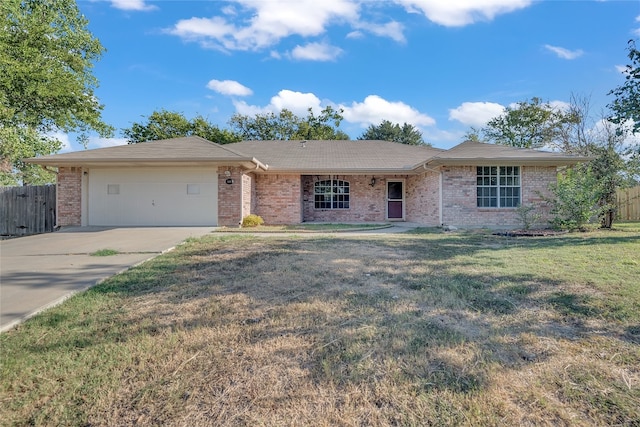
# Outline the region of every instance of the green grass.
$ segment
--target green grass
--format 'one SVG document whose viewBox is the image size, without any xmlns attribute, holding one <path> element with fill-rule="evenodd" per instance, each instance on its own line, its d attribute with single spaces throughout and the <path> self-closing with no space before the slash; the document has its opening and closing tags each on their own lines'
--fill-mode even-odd
<svg viewBox="0 0 640 427">
<path fill-rule="evenodd" d="M 220 228 L 215 231 L 222 232 L 232 232 L 236 233 L 240 232 L 251 233 L 288 232 L 333 232 L 356 231 L 371 230 L 384 228 L 388 228 L 392 224 L 384 223 L 375 224 L 359 223 L 300 223 L 302 224 L 284 225 L 261 225 L 253 227 L 233 228 Z"/>
<path fill-rule="evenodd" d="M 119 254 L 119 251 L 112 249 L 100 249 L 90 254 L 90 256 L 111 256 Z"/>
<path fill-rule="evenodd" d="M 421 229 L 411 233 L 384 236 L 300 235 L 257 237 L 247 234 L 218 234 L 188 241 L 176 249 L 110 279 L 0 336 L 0 417 L 3 425 L 380 425 L 612 425 L 635 426 L 640 418 L 640 299 L 638 264 L 640 260 L 640 223 L 616 224 L 616 230 L 601 230 L 550 237 L 510 238 L 479 231 L 443 233 L 436 229 Z"/>
</svg>

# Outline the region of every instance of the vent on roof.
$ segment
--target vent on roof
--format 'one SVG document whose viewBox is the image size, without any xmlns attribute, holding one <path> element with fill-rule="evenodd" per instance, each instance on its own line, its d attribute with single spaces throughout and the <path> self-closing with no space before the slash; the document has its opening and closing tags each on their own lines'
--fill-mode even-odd
<svg viewBox="0 0 640 427">
<path fill-rule="evenodd" d="M 299 143 L 301 143 L 301 147 L 304 148 L 306 148 L 306 143 L 307 141 L 305 140 L 303 140 Z"/>
</svg>

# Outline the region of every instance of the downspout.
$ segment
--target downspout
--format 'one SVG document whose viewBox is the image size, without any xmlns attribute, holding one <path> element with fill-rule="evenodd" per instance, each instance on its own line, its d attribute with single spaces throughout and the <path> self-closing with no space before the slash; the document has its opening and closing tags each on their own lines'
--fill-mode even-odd
<svg viewBox="0 0 640 427">
<path fill-rule="evenodd" d="M 243 201 L 244 193 L 244 180 L 241 179 L 241 189 L 240 187 L 241 195 L 241 217 L 239 222 L 239 226 L 242 227 L 242 224 L 244 215 L 244 199 Z M 255 171 L 259 171 L 261 169 L 265 171 L 268 170 L 269 166 L 260 162 L 260 161 L 255 158 L 252 158 L 252 161 L 255 165 Z M 254 196 L 251 186 L 249 190 L 250 192 L 250 198 L 251 196 L 250 205 L 250 209 L 248 214 L 251 214 L 252 207 L 254 203 L 253 196 Z M 256 178 L 254 174 L 253 179 L 253 185 L 255 185 L 255 180 Z"/>
<path fill-rule="evenodd" d="M 241 173 L 240 178 L 240 218 L 238 224 L 239 228 L 242 228 L 242 224 L 244 215 L 244 181 L 243 176 L 244 178 L 244 173 Z"/>
<path fill-rule="evenodd" d="M 440 226 L 444 226 L 443 219 L 443 172 L 441 169 L 439 172 L 439 222 Z"/>
</svg>

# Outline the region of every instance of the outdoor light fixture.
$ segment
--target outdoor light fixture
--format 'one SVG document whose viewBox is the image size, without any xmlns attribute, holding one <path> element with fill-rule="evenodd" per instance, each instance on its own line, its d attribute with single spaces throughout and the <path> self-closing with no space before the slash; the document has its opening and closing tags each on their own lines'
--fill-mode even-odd
<svg viewBox="0 0 640 427">
<path fill-rule="evenodd" d="M 376 182 L 376 178 L 374 177 L 372 177 L 370 182 L 370 186 L 373 186 L 371 187 L 375 186 Z"/>
</svg>

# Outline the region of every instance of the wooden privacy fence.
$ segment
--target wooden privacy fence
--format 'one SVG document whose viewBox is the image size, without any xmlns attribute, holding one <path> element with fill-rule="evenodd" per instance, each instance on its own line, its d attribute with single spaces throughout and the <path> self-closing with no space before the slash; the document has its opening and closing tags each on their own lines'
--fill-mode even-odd
<svg viewBox="0 0 640 427">
<path fill-rule="evenodd" d="M 0 236 L 19 236 L 50 232 L 54 230 L 56 219 L 56 185 L 44 185 L 40 186 L 0 187 Z"/>
<path fill-rule="evenodd" d="M 617 198 L 617 219 L 635 221 L 640 220 L 640 185 L 632 188 L 618 190 L 616 194 Z"/>
</svg>

